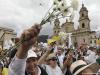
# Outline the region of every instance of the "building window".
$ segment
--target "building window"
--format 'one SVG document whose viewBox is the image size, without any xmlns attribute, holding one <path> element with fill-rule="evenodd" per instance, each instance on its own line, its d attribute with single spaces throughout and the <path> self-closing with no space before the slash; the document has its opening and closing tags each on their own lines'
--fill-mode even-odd
<svg viewBox="0 0 100 75">
<path fill-rule="evenodd" d="M 89 42 L 92 43 L 92 41 Z"/>
<path fill-rule="evenodd" d="M 85 28 L 85 24 L 83 22 L 82 24 L 82 28 Z"/>
<path fill-rule="evenodd" d="M 59 31 L 58 32 L 59 34 Z"/>
<path fill-rule="evenodd" d="M 84 17 L 84 14 L 82 12 L 82 17 Z"/>
<path fill-rule="evenodd" d="M 94 40 L 95 45 L 96 44 L 96 40 Z"/>
</svg>

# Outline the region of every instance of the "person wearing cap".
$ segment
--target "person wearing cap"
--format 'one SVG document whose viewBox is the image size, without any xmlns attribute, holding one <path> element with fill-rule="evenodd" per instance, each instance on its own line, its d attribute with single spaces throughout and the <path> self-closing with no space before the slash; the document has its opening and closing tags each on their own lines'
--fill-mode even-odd
<svg viewBox="0 0 100 75">
<path fill-rule="evenodd" d="M 42 59 L 46 60 L 46 64 L 44 63 L 40 63 L 45 65 L 42 65 L 45 69 L 48 74 L 49 75 L 62 75 L 63 74 L 60 68 L 57 63 L 57 58 L 55 54 L 56 53 L 52 53 L 48 55 L 46 59 L 44 58 Z M 43 55 L 43 57 L 44 57 L 44 56 Z"/>
<path fill-rule="evenodd" d="M 91 68 L 88 67 L 92 65 L 93 64 L 88 64 L 87 66 L 87 63 L 85 61 L 81 60 L 77 60 L 76 62 L 72 63 L 70 67 L 70 72 L 71 70 L 72 75 L 93 75 L 93 72 Z"/>
<path fill-rule="evenodd" d="M 61 68 L 58 66 L 57 61 L 56 53 L 52 52 L 52 47 L 53 46 L 49 45 L 46 50 L 47 50 L 39 60 L 38 63 L 42 65 L 41 66 L 45 69 L 48 74 L 49 75 L 62 75 L 63 74 Z"/>
<path fill-rule="evenodd" d="M 44 70 L 40 67 L 39 67 L 37 62 L 38 60 L 37 61 L 37 56 L 34 52 L 30 51 L 30 49 L 35 43 L 38 35 L 40 31 L 40 29 L 38 25 L 36 24 L 29 29 L 25 30 L 22 34 L 20 38 L 21 44 L 20 42 L 20 46 L 19 46 L 14 58 L 12 60 L 9 66 L 9 75 L 46 75 L 48 74 L 44 71 L 46 70 Z"/>
</svg>

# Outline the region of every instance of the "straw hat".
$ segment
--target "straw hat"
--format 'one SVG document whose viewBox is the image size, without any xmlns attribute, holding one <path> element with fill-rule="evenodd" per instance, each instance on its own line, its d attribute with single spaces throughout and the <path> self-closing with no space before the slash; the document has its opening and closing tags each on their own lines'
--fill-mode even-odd
<svg viewBox="0 0 100 75">
<path fill-rule="evenodd" d="M 49 54 L 49 55 L 46 60 L 49 60 L 55 57 L 56 59 L 56 55 L 53 53 Z"/>
<path fill-rule="evenodd" d="M 92 64 L 87 65 L 87 63 L 82 60 L 79 60 L 73 63 L 72 64 L 70 68 L 70 70 L 73 75 L 77 75 L 78 74 L 85 69 L 91 65 Z"/>
</svg>

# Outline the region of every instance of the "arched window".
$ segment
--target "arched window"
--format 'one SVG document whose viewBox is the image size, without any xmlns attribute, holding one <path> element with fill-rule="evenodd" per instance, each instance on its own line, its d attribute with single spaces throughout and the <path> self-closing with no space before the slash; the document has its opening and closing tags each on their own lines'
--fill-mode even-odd
<svg viewBox="0 0 100 75">
<path fill-rule="evenodd" d="M 82 28 L 85 28 L 85 24 L 83 22 L 82 24 Z"/>
<path fill-rule="evenodd" d="M 96 40 L 94 40 L 95 45 L 96 44 Z"/>
<path fill-rule="evenodd" d="M 92 40 L 89 42 L 92 43 Z"/>
<path fill-rule="evenodd" d="M 84 17 L 84 14 L 82 12 L 82 17 Z"/>
</svg>

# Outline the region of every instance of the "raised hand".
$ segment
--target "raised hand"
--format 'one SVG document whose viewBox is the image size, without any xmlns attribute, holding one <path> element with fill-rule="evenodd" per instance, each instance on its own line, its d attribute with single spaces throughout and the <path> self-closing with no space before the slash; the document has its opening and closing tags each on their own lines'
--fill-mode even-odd
<svg viewBox="0 0 100 75">
<path fill-rule="evenodd" d="M 36 41 L 38 35 L 40 31 L 40 26 L 37 24 L 35 24 L 35 25 L 28 29 L 23 32 L 20 38 L 21 43 L 20 44 L 19 49 L 18 47 L 17 57 L 21 58 L 25 58 L 29 49 L 30 49 L 31 46 L 32 48 L 32 44 L 33 46 Z"/>
</svg>

